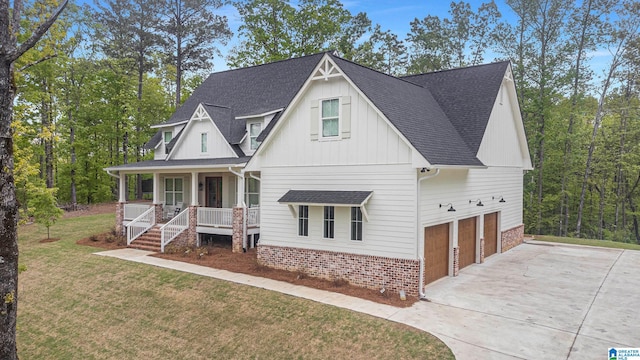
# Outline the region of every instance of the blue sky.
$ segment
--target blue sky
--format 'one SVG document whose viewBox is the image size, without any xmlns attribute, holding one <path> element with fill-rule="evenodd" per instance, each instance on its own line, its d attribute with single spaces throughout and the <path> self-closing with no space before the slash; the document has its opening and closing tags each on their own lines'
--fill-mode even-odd
<svg viewBox="0 0 640 360">
<path fill-rule="evenodd" d="M 377 0 L 373 1 L 359 0 L 344 0 L 342 5 L 354 15 L 360 12 L 366 12 L 373 24 L 380 24 L 383 30 L 391 30 L 401 39 L 405 38 L 410 29 L 410 22 L 417 18 L 421 19 L 429 15 L 434 15 L 448 18 L 451 0 L 424 0 L 420 1 L 412 0 Z M 238 43 L 238 28 L 241 24 L 240 16 L 234 7 L 230 5 L 226 5 L 217 12 L 228 17 L 229 25 L 234 34 L 232 41 L 228 46 L 220 48 L 225 58 L 228 50 Z M 504 19 L 513 19 L 514 15 L 503 0 L 496 0 L 497 5 Z M 217 57 L 214 61 L 214 71 L 220 71 L 228 69 L 225 59 Z M 474 11 L 484 2 L 490 1 L 467 0 Z"/>
</svg>

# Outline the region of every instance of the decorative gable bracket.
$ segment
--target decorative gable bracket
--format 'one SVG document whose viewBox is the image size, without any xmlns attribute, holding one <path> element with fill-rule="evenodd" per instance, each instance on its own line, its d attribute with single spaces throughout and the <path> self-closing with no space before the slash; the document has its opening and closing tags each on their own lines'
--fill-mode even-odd
<svg viewBox="0 0 640 360">
<path fill-rule="evenodd" d="M 342 76 L 342 74 L 335 64 L 326 56 L 321 62 L 321 63 L 317 70 L 313 75 L 312 80 L 323 80 L 328 81 L 330 78 Z"/>
</svg>

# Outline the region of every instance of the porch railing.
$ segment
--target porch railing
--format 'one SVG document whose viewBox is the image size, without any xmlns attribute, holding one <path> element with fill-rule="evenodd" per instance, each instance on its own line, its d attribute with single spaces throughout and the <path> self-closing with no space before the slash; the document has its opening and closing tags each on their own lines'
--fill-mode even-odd
<svg viewBox="0 0 640 360">
<path fill-rule="evenodd" d="M 127 226 L 127 245 L 130 245 L 132 241 L 133 241 L 149 229 L 155 225 L 155 207 L 152 206 L 142 213 L 137 217 L 130 222 Z"/>
<path fill-rule="evenodd" d="M 249 208 L 248 211 L 247 222 L 247 226 L 259 226 L 260 222 L 260 209 L 261 208 L 258 207 L 254 208 Z"/>
<path fill-rule="evenodd" d="M 124 220 L 134 220 L 151 207 L 154 207 L 150 204 L 124 204 Z"/>
<path fill-rule="evenodd" d="M 222 226 L 227 227 L 231 227 L 233 223 L 233 209 L 227 208 L 215 208 L 199 207 L 197 214 L 197 224 L 201 226 L 211 226 L 218 227 Z"/>
<path fill-rule="evenodd" d="M 185 209 L 160 228 L 161 234 L 161 252 L 165 252 L 164 251 L 165 246 L 171 242 L 176 237 L 181 233 L 188 228 L 189 220 L 189 208 Z"/>
</svg>

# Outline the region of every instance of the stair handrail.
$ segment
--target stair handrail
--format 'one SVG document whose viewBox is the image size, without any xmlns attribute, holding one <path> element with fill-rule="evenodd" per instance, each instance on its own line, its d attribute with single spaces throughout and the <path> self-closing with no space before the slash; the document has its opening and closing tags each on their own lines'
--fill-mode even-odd
<svg viewBox="0 0 640 360">
<path fill-rule="evenodd" d="M 133 220 L 126 225 L 127 229 L 127 245 L 130 245 L 133 241 L 155 225 L 155 206 L 152 206 Z"/>
<path fill-rule="evenodd" d="M 174 217 L 160 228 L 161 234 L 161 251 L 163 254 L 165 246 L 173 240 L 181 233 L 188 228 L 189 218 L 189 208 L 188 207 Z"/>
</svg>

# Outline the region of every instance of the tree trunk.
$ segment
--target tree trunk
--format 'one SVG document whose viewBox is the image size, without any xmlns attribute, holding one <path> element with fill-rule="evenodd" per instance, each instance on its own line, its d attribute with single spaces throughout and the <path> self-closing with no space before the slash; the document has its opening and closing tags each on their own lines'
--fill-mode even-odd
<svg viewBox="0 0 640 360">
<path fill-rule="evenodd" d="M 13 147 L 12 132 L 10 127 L 12 116 L 15 87 L 11 62 L 0 58 L 0 168 L 4 170 L 0 172 L 0 230 L 0 359 L 12 360 L 17 359 L 16 334 L 16 326 L 18 291 L 17 285 L 18 277 L 18 255 L 17 234 L 18 206 L 15 195 L 13 171 L 14 167 L 13 156 Z"/>
<path fill-rule="evenodd" d="M 579 84 L 581 73 L 582 58 L 585 45 L 586 32 L 590 17 L 593 0 L 588 0 L 587 4 L 587 8 L 581 23 L 581 31 L 577 49 L 577 55 L 575 65 L 575 74 L 573 83 L 573 87 L 571 99 L 571 108 L 569 117 L 568 132 L 565 141 L 565 148 L 563 162 L 561 189 L 560 224 L 559 236 L 567 236 L 568 232 L 569 213 L 568 209 L 569 205 L 569 197 L 566 190 L 567 184 L 567 173 L 571 163 L 572 141 L 572 136 L 579 91 Z"/>
</svg>

